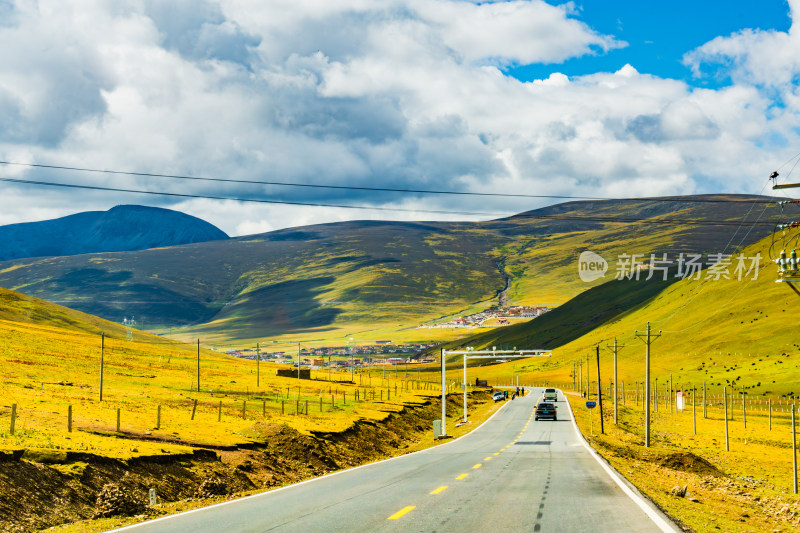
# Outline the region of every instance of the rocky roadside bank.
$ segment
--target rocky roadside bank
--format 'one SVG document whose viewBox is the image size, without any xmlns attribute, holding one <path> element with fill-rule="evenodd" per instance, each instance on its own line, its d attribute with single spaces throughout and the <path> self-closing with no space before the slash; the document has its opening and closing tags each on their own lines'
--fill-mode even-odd
<svg viewBox="0 0 800 533">
<path fill-rule="evenodd" d="M 262 422 L 257 423 L 248 430 L 248 435 L 255 435 L 252 443 L 234 448 L 203 447 L 186 454 L 140 456 L 124 461 L 91 454 L 56 451 L 20 451 L 0 454 L 0 532 L 23 533 L 88 519 L 112 516 L 137 516 L 144 519 L 163 514 L 158 506 L 149 507 L 149 491 L 153 488 L 160 503 L 227 496 L 285 485 L 338 470 L 401 454 L 430 434 L 433 420 L 440 417 L 440 403 L 429 401 L 392 414 L 382 421 L 361 420 L 343 432 L 306 435 L 288 426 Z M 474 392 L 470 403 L 491 402 L 490 392 Z M 448 409 L 455 415 L 460 407 L 460 395 L 450 395 Z M 125 446 L 132 445 L 131 439 L 125 438 Z"/>
</svg>

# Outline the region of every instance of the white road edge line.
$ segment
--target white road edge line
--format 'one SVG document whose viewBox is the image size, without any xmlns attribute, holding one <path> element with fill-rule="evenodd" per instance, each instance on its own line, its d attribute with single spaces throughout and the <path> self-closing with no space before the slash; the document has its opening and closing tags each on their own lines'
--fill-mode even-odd
<svg viewBox="0 0 800 533">
<path fill-rule="evenodd" d="M 563 391 L 559 390 L 566 401 L 570 415 L 574 430 L 579 437 L 580 441 L 590 454 L 606 472 L 609 476 L 622 490 L 627 495 L 637 504 L 662 532 L 669 533 L 673 533 L 683 531 L 676 525 L 667 521 L 661 513 L 652 507 L 649 501 L 645 499 L 643 495 L 633 491 L 628 485 L 628 482 L 595 451 L 588 443 L 583 435 L 580 431 L 575 420 L 571 405 Z"/>
<path fill-rule="evenodd" d="M 213 508 L 227 505 L 251 499 L 265 496 L 301 485 L 313 483 L 322 479 L 350 472 L 355 470 L 373 466 L 382 463 L 399 459 L 420 453 L 423 453 L 435 448 L 439 448 L 453 443 L 476 432 L 491 420 L 505 408 L 511 401 L 505 401 L 503 405 L 493 414 L 482 423 L 471 431 L 462 436 L 428 448 L 414 452 L 341 470 L 275 489 L 211 505 L 206 506 L 191 510 L 173 514 L 107 531 L 106 533 L 118 532 L 131 530 L 158 522 L 172 519 L 177 517 L 208 510 Z"/>
</svg>

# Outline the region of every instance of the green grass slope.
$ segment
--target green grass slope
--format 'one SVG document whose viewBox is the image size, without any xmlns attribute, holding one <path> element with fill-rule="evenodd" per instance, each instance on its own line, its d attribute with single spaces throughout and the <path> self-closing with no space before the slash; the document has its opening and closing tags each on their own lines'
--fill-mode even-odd
<svg viewBox="0 0 800 533">
<path fill-rule="evenodd" d="M 166 342 L 157 337 L 134 329 L 130 330 L 124 326 L 89 314 L 6 289 L 0 288 L 0 320 L 24 324 L 60 329 L 77 333 L 98 335 L 102 332 L 110 337 L 127 338 L 129 334 L 136 340 Z"/>
<path fill-rule="evenodd" d="M 0 263 L 0 285 L 116 321 L 134 315 L 139 326 L 221 342 L 290 335 L 337 338 L 385 335 L 463 310 L 486 307 L 497 301 L 507 282 L 506 303 L 556 306 L 605 280 L 584 284 L 577 275 L 577 258 L 582 251 L 591 250 L 611 260 L 621 253 L 655 253 L 706 252 L 722 250 L 730 241 L 736 227 L 706 224 L 706 220 L 736 223 L 761 217 L 762 223 L 774 215 L 775 208 L 753 203 L 754 197 L 720 195 L 669 199 L 570 202 L 495 221 L 470 223 L 350 222 L 310 226 L 227 240 L 134 252 L 95 254 Z M 734 239 L 749 242 L 764 235 L 767 227 L 761 226 Z M 419 330 L 420 339 L 433 334 L 430 330 Z"/>
<path fill-rule="evenodd" d="M 533 361 L 526 366 L 533 375 L 569 382 L 573 362 L 590 354 L 593 373 L 596 344 L 601 344 L 601 363 L 607 384 L 612 355 L 608 347 L 615 338 L 622 347 L 619 352 L 619 380 L 630 384 L 644 379 L 645 344 L 634 333 L 643 334 L 649 321 L 653 334 L 661 334 L 652 345 L 651 372 L 661 382 L 671 376 L 676 383 L 700 385 L 704 382 L 718 392 L 724 386 L 733 386 L 739 393 L 743 387 L 748 394 L 800 395 L 800 339 L 798 332 L 800 297 L 785 283 L 776 283 L 776 265 L 768 258 L 772 237 L 766 237 L 741 251 L 747 258 L 761 254 L 757 279 L 751 274 L 738 281 L 731 267 L 729 279 L 712 279 L 704 272 L 701 280 L 682 279 L 655 292 L 646 282 L 631 280 L 615 281 L 587 292 L 544 317 L 518 326 L 475 337 L 459 343 L 479 347 L 511 343 L 519 348 L 554 347 L 553 359 L 544 363 Z M 620 298 L 628 300 L 625 305 L 619 307 Z"/>
<path fill-rule="evenodd" d="M 613 280 L 585 291 L 556 309 L 536 319 L 506 327 L 493 329 L 467 338 L 447 343 L 446 349 L 461 349 L 467 346 L 495 347 L 502 349 L 524 348 L 553 349 L 563 346 L 590 333 L 594 330 L 625 315 L 638 307 L 645 305 L 675 281 L 671 279 L 666 281 L 653 279 L 649 281 L 630 282 L 626 280 Z"/>
</svg>

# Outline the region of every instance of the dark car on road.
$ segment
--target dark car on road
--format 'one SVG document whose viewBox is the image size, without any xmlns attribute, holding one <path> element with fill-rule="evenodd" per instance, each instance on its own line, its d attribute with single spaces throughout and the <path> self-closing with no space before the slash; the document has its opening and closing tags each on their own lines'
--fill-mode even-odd
<svg viewBox="0 0 800 533">
<path fill-rule="evenodd" d="M 539 402 L 536 407 L 534 417 L 535 421 L 541 419 L 539 418 L 557 420 L 556 407 L 553 403 L 545 402 Z"/>
</svg>

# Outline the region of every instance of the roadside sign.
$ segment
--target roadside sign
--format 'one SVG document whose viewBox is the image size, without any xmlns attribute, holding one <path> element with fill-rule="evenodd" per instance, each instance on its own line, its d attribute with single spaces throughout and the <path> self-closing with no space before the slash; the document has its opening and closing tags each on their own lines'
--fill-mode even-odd
<svg viewBox="0 0 800 533">
<path fill-rule="evenodd" d="M 677 392 L 676 397 L 676 408 L 679 410 L 684 410 L 685 402 L 683 392 Z"/>
<path fill-rule="evenodd" d="M 590 409 L 592 409 L 596 407 L 596 402 L 594 401 L 587 401 L 586 403 L 586 407 Z"/>
</svg>

